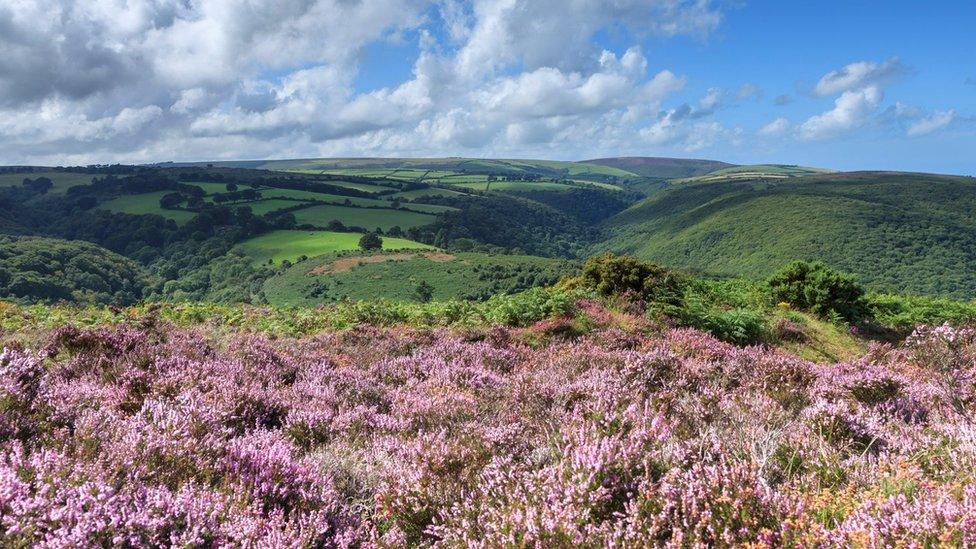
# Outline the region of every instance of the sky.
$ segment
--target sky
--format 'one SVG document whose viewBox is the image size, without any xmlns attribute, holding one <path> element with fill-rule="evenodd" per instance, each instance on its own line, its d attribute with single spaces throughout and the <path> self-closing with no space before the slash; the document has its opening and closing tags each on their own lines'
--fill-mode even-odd
<svg viewBox="0 0 976 549">
<path fill-rule="evenodd" d="M 0 164 L 76 165 L 80 164 L 351 156 L 459 156 L 580 160 L 608 156 L 667 156 L 716 159 L 737 163 L 788 163 L 840 169 L 888 169 L 976 175 L 976 2 L 947 0 L 927 4 L 911 1 L 635 0 L 4 0 L 0 5 Z"/>
</svg>

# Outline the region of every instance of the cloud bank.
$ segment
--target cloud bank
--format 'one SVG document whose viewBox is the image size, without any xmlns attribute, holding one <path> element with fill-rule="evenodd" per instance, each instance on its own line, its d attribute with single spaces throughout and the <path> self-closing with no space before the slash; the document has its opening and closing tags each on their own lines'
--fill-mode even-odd
<svg viewBox="0 0 976 549">
<path fill-rule="evenodd" d="M 441 155 L 587 157 L 602 154 L 685 154 L 722 144 L 737 147 L 751 133 L 721 121 L 722 115 L 764 105 L 791 108 L 796 99 L 775 89 L 769 101 L 760 85 L 746 79 L 728 87 L 690 87 L 680 67 L 659 66 L 640 44 L 681 36 L 705 42 L 724 23 L 720 5 L 707 0 L 31 0 L 0 3 L 0 163 L 74 164 L 78 163 L 358 155 Z M 835 97 L 833 108 L 795 124 L 782 116 L 751 132 L 760 137 L 827 139 L 871 125 L 881 109 L 886 87 L 913 71 L 895 57 L 882 61 L 857 61 L 823 75 L 810 92 L 813 97 Z M 383 85 L 365 86 L 362 77 L 387 72 L 390 66 L 375 63 L 374 47 L 404 48 L 410 52 L 410 74 Z M 950 127 L 956 111 L 944 110 L 898 118 L 906 135 L 921 136 Z M 598 35 L 609 31 L 626 37 L 632 43 L 611 51 L 599 45 Z"/>
</svg>

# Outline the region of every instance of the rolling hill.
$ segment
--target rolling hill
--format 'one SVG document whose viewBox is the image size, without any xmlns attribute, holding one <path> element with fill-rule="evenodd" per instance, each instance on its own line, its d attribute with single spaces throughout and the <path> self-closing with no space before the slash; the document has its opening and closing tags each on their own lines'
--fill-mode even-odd
<svg viewBox="0 0 976 549">
<path fill-rule="evenodd" d="M 586 181 L 614 181 L 639 177 L 636 173 L 609 165 L 595 163 L 564 161 L 517 159 L 433 158 L 326 158 L 318 159 L 265 160 L 188 163 L 163 163 L 160 167 L 199 167 L 210 166 L 226 168 L 256 169 L 314 174 L 328 173 L 332 174 L 390 178 L 402 180 L 428 180 L 459 175 L 529 176 L 540 178 L 572 179 Z"/>
<path fill-rule="evenodd" d="M 729 181 L 783 179 L 828 173 L 833 173 L 833 170 L 793 165 L 771 164 L 763 164 L 759 165 L 751 165 L 735 166 L 721 169 L 705 174 L 693 177 L 678 179 L 675 183 L 704 182 L 712 183 Z"/>
<path fill-rule="evenodd" d="M 613 157 L 582 161 L 582 164 L 604 166 L 626 171 L 641 176 L 662 179 L 671 179 L 693 177 L 710 173 L 718 170 L 735 167 L 735 165 L 719 161 L 710 160 L 652 157 Z"/>
<path fill-rule="evenodd" d="M 707 182 L 677 183 L 605 221 L 605 241 L 593 248 L 638 256 L 715 275 L 762 277 L 793 259 L 816 259 L 855 274 L 872 289 L 971 298 L 976 294 L 976 183 L 975 178 L 888 172 L 831 173 L 783 179 L 742 180 L 728 179 L 721 185 Z"/>
</svg>

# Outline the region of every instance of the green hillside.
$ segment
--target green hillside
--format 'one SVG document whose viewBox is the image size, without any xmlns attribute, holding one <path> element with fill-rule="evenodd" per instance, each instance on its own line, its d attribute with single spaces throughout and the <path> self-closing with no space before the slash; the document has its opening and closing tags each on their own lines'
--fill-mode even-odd
<svg viewBox="0 0 976 549">
<path fill-rule="evenodd" d="M 276 230 L 244 241 L 238 247 L 244 254 L 252 258 L 256 264 L 269 262 L 279 263 L 285 260 L 295 261 L 302 256 L 312 257 L 332 252 L 357 249 L 361 234 L 325 231 L 310 231 Z M 423 244 L 403 239 L 383 237 L 384 249 L 402 249 L 431 248 Z"/>
<path fill-rule="evenodd" d="M 16 173 L 0 173 L 0 187 L 21 186 L 25 179 L 35 180 L 41 178 L 45 178 L 50 179 L 53 185 L 49 192 L 53 194 L 62 194 L 69 188 L 76 185 L 86 185 L 90 183 L 94 176 L 90 174 L 59 171 L 32 171 L 34 172 Z"/>
<path fill-rule="evenodd" d="M 173 166 L 201 166 L 209 164 L 220 167 L 270 170 L 312 174 L 321 173 L 370 177 L 384 177 L 402 180 L 433 180 L 458 174 L 528 175 L 551 178 L 570 178 L 588 181 L 607 181 L 638 177 L 635 173 L 618 167 L 593 163 L 565 161 L 519 159 L 426 158 L 327 158 L 323 159 L 304 159 L 177 164 Z"/>
<path fill-rule="evenodd" d="M 651 157 L 614 157 L 589 160 L 585 161 L 585 165 L 598 165 L 626 171 L 637 175 L 659 179 L 670 179 L 694 177 L 702 175 L 726 168 L 732 168 L 734 165 L 723 162 L 710 160 Z"/>
<path fill-rule="evenodd" d="M 12 237 L 0 235 L 0 294 L 4 299 L 28 302 L 50 302 L 69 301 L 92 304 L 98 303 L 122 305 L 138 301 L 143 296 L 143 288 L 148 282 L 148 275 L 138 263 L 91 243 L 38 237 Z"/>
<path fill-rule="evenodd" d="M 530 256 L 471 253 L 449 253 L 409 250 L 401 252 L 363 255 L 357 251 L 339 255 L 325 255 L 300 262 L 266 281 L 263 290 L 268 302 L 277 305 L 305 305 L 338 301 L 345 298 L 357 300 L 374 299 L 378 296 L 396 301 L 415 301 L 420 299 L 417 289 L 422 282 L 430 286 L 432 300 L 461 299 L 485 299 L 493 295 L 514 293 L 532 287 L 552 284 L 562 277 L 573 274 L 577 269 L 575 262 Z"/>
<path fill-rule="evenodd" d="M 695 269 L 717 275 L 737 275 L 760 278 L 793 259 L 820 259 L 834 267 L 857 274 L 871 289 L 970 298 L 976 294 L 976 184 L 975 178 L 884 172 L 832 173 L 784 180 L 728 181 L 724 184 L 693 183 L 674 185 L 604 222 L 605 241 L 593 249 L 629 253 L 671 265 Z"/>
<path fill-rule="evenodd" d="M 781 179 L 800 177 L 822 174 L 833 173 L 832 170 L 794 165 L 767 164 L 751 165 L 737 166 L 720 169 L 703 175 L 681 179 L 675 182 L 681 183 L 700 182 L 715 182 Z"/>
</svg>

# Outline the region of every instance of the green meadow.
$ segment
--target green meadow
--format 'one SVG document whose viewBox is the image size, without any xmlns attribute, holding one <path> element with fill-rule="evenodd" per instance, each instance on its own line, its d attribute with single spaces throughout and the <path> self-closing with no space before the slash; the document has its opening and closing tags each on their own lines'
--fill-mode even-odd
<svg viewBox="0 0 976 549">
<path fill-rule="evenodd" d="M 356 250 L 362 234 L 356 233 L 321 231 L 276 230 L 247 240 L 238 245 L 238 249 L 251 258 L 258 264 L 264 264 L 270 260 L 277 264 L 285 260 L 294 262 L 302 256 L 313 257 L 333 252 Z M 405 249 L 432 249 L 432 247 L 416 242 L 404 239 L 383 237 L 384 250 Z"/>
</svg>

